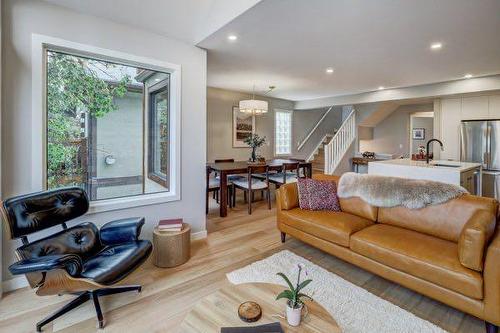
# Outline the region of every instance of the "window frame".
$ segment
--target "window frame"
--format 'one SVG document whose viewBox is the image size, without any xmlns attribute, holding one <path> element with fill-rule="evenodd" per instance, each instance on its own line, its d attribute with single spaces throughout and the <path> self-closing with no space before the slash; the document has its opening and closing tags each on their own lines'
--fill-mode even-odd
<svg viewBox="0 0 500 333">
<path fill-rule="evenodd" d="M 292 143 L 293 137 L 293 110 L 278 109 L 274 109 L 274 126 L 273 130 L 274 148 L 274 156 L 291 156 L 293 151 L 293 141 Z M 290 114 L 290 129 L 289 133 L 290 137 L 290 151 L 287 153 L 278 153 L 277 150 L 276 130 L 277 126 L 277 114 L 280 113 L 286 113 Z"/>
<path fill-rule="evenodd" d="M 47 146 L 47 132 L 46 85 L 47 49 L 79 56 L 94 58 L 115 63 L 163 72 L 170 74 L 170 82 L 169 109 L 170 121 L 169 125 L 170 137 L 176 140 L 170 140 L 169 148 L 170 170 L 169 192 L 149 193 L 134 196 L 99 200 L 90 202 L 89 213 L 93 213 L 177 201 L 181 199 L 181 83 L 181 65 L 170 63 L 151 58 L 137 56 L 122 52 L 74 42 L 48 36 L 32 34 L 32 91 L 31 154 L 32 158 L 31 181 L 33 191 L 45 190 L 47 186 L 47 162 L 46 158 Z"/>
<path fill-rule="evenodd" d="M 147 125 L 148 129 L 147 152 L 148 156 L 147 157 L 148 162 L 147 171 L 147 177 L 151 180 L 159 184 L 168 189 L 169 187 L 169 177 L 168 177 L 170 166 L 170 160 L 168 157 L 167 166 L 167 174 L 164 176 L 155 171 L 155 162 L 156 140 L 154 140 L 153 133 L 155 129 L 156 121 L 155 113 L 156 109 L 155 100 L 153 96 L 165 91 L 168 93 L 168 99 L 170 99 L 170 78 L 168 78 L 167 82 L 160 82 L 148 89 L 148 95 L 149 105 Z M 170 126 L 170 106 L 168 103 L 167 108 L 167 118 Z M 167 132 L 167 140 L 170 146 L 171 140 L 170 131 Z M 171 148 L 167 145 L 167 157 Z"/>
</svg>

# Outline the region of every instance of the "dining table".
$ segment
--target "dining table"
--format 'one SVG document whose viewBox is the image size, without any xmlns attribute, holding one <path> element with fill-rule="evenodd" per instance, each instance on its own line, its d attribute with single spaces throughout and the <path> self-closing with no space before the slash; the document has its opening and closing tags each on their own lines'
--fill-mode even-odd
<svg viewBox="0 0 500 333">
<path fill-rule="evenodd" d="M 227 176 L 235 174 L 246 174 L 248 171 L 248 166 L 256 164 L 251 164 L 247 161 L 236 161 L 232 162 L 207 163 L 207 167 L 214 171 L 220 175 L 220 217 L 227 217 L 227 197 L 228 187 Z M 299 162 L 299 168 L 303 168 L 305 177 L 312 178 L 312 163 L 303 160 L 289 159 L 282 159 L 278 158 L 274 159 L 266 160 L 265 165 L 269 166 L 269 171 L 281 171 L 284 163 L 295 163 Z"/>
</svg>

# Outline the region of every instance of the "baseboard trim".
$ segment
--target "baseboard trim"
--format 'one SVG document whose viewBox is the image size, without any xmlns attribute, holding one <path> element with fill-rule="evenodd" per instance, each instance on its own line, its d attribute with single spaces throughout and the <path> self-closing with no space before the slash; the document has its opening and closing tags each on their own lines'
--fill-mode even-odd
<svg viewBox="0 0 500 333">
<path fill-rule="evenodd" d="M 12 279 L 5 281 L 3 281 L 2 285 L 2 289 L 3 293 L 11 291 L 29 286 L 29 284 L 27 280 L 24 276 L 19 276 L 21 277 L 16 277 Z"/>
<path fill-rule="evenodd" d="M 197 240 L 207 238 L 207 231 L 205 230 L 197 232 L 194 233 L 191 233 L 191 240 Z"/>
<path fill-rule="evenodd" d="M 29 284 L 27 280 L 24 276 L 20 276 L 3 282 L 2 285 L 2 290 L 4 293 L 25 287 L 29 286 Z M 207 238 L 207 232 L 208 231 L 205 230 L 197 232 L 191 234 L 191 240 L 197 240 Z"/>
</svg>

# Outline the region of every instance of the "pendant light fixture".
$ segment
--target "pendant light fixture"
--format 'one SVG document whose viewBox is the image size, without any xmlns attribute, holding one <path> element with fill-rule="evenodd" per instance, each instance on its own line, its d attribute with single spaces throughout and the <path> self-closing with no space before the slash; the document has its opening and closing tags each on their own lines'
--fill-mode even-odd
<svg viewBox="0 0 500 333">
<path fill-rule="evenodd" d="M 259 100 L 255 99 L 255 84 L 253 87 L 253 92 L 252 99 L 245 100 L 241 100 L 239 103 L 239 111 L 243 113 L 254 115 L 260 115 L 268 112 L 268 102 L 263 100 Z M 273 90 L 275 88 L 274 86 L 270 86 L 268 92 L 267 90 L 266 94 Z"/>
</svg>

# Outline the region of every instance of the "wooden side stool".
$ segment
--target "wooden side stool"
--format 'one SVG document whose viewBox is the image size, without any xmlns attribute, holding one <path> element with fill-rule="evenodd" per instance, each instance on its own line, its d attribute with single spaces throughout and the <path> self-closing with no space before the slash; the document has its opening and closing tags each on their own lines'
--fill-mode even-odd
<svg viewBox="0 0 500 333">
<path fill-rule="evenodd" d="M 177 232 L 160 232 L 156 226 L 153 232 L 153 262 L 155 266 L 166 268 L 178 266 L 188 261 L 190 257 L 190 239 L 191 229 L 189 224 L 183 222 L 183 227 L 181 231 Z"/>
</svg>

